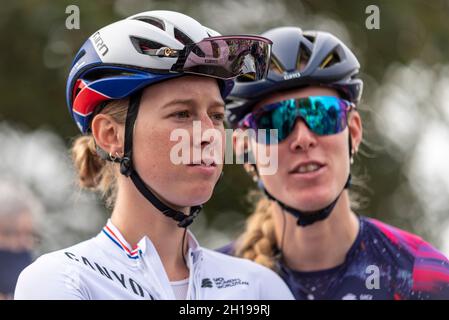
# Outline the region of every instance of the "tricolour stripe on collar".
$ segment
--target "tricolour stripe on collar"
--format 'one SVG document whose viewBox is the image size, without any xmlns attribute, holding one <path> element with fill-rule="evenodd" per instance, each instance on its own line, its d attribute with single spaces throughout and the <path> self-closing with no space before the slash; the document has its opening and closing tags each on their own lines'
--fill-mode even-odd
<svg viewBox="0 0 449 320">
<path fill-rule="evenodd" d="M 114 243 L 122 250 L 123 250 L 130 259 L 135 259 L 139 258 L 139 249 L 137 248 L 133 250 L 130 249 L 129 246 L 123 238 L 119 232 L 112 224 L 109 220 L 107 224 L 103 229 L 102 232 Z"/>
</svg>

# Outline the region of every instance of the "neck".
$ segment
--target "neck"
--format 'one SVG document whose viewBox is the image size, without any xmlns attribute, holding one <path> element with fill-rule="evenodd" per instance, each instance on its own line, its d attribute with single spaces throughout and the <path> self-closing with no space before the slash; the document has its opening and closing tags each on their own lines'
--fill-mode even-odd
<svg viewBox="0 0 449 320">
<path fill-rule="evenodd" d="M 275 223 L 276 237 L 279 244 L 282 242 L 282 236 L 284 220 L 283 215 L 285 215 L 285 230 L 284 241 L 282 250 L 284 260 L 288 267 L 294 270 L 301 271 L 314 271 L 323 270 L 338 266 L 344 262 L 347 253 L 356 239 L 359 228 L 359 222 L 356 216 L 350 209 L 348 192 L 344 191 L 340 197 L 330 216 L 326 219 L 305 227 L 298 226 L 295 217 L 287 212 L 284 213 L 276 203 L 275 208 Z"/>
<path fill-rule="evenodd" d="M 155 247 L 170 281 L 175 281 L 187 278 L 189 273 L 181 254 L 186 251 L 185 247 L 183 252 L 181 248 L 184 234 L 184 229 L 177 226 L 177 222 L 165 216 L 148 201 L 135 187 L 130 179 L 123 178 L 119 183 L 119 190 L 112 214 L 111 219 L 112 222 L 122 234 L 125 239 L 131 246 L 135 247 L 140 240 L 145 236 L 149 238 Z M 179 211 L 186 211 L 190 208 L 185 208 Z"/>
</svg>

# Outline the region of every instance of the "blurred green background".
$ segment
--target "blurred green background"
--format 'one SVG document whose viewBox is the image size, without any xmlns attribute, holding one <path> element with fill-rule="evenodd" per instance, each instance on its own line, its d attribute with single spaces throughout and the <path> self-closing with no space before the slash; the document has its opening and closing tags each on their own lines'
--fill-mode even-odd
<svg viewBox="0 0 449 320">
<path fill-rule="evenodd" d="M 93 214 L 67 213 L 65 208 L 73 187 L 67 151 L 71 141 L 78 132 L 67 111 L 64 94 L 66 77 L 71 60 L 78 49 L 87 38 L 100 27 L 140 11 L 163 9 L 179 11 L 191 16 L 223 34 L 242 33 L 261 33 L 272 27 L 290 25 L 332 32 L 343 40 L 356 54 L 362 66 L 361 73 L 366 85 L 361 105 L 366 143 L 356 161 L 355 172 L 358 177 L 368 174 L 367 187 L 359 190 L 370 200 L 358 213 L 377 218 L 420 235 L 444 250 L 448 241 L 449 175 L 447 167 L 449 144 L 449 63 L 449 25 L 447 21 L 449 1 L 440 0 L 378 1 L 321 0 L 179 1 L 139 1 L 135 0 L 95 1 L 77 1 L 21 0 L 2 2 L 0 10 L 0 39 L 2 44 L 0 52 L 0 90 L 2 99 L 0 105 L 0 147 L 4 156 L 0 166 L 3 175 L 16 176 L 40 195 L 55 226 L 58 221 L 77 220 L 86 222 L 74 222 L 58 233 L 61 238 L 70 232 L 74 235 L 62 241 L 47 244 L 47 248 L 55 248 L 84 238 L 95 231 L 96 224 L 101 224 L 107 213 L 93 197 L 78 191 L 70 204 Z M 217 187 L 213 199 L 206 205 L 204 215 L 194 228 L 210 247 L 221 245 L 241 231 L 245 217 L 249 214 L 251 207 L 246 200 L 246 195 L 254 185 L 240 166 L 226 165 L 224 178 Z M 66 6 L 74 4 L 80 8 L 80 30 L 66 30 Z M 380 30 L 369 30 L 364 26 L 368 15 L 365 10 L 368 5 L 377 5 L 380 10 Z M 68 165 L 40 168 L 32 165 L 54 153 L 53 160 L 56 165 L 60 161 Z M 64 199 L 57 199 L 54 186 L 63 175 L 68 175 L 57 190 L 69 190 L 59 195 Z M 50 142 L 40 146 L 39 137 L 46 137 Z"/>
</svg>

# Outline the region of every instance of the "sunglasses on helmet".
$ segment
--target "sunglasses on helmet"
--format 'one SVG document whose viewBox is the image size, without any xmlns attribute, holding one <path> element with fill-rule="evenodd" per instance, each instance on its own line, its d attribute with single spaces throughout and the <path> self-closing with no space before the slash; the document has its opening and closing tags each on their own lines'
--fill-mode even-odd
<svg viewBox="0 0 449 320">
<path fill-rule="evenodd" d="M 150 49 L 144 50 L 146 54 L 162 57 L 177 58 L 170 71 L 175 72 L 187 73 L 210 76 L 222 79 L 231 79 L 243 75 L 254 80 L 260 80 L 267 76 L 268 69 L 271 52 L 271 41 L 265 38 L 257 36 L 221 36 L 206 38 L 197 43 L 188 44 L 181 50 L 164 47 L 157 49 Z"/>
</svg>

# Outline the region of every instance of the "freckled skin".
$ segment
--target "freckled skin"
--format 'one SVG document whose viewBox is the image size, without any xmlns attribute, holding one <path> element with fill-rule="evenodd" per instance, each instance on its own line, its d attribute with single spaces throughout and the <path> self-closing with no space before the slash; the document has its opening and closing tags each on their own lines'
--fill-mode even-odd
<svg viewBox="0 0 449 320">
<path fill-rule="evenodd" d="M 151 188 L 168 203 L 181 207 L 197 205 L 206 202 L 211 197 L 213 190 L 222 170 L 222 164 L 217 166 L 213 176 L 201 175 L 184 165 L 175 165 L 170 160 L 170 150 L 180 141 L 170 141 L 170 135 L 174 129 L 181 128 L 187 130 L 192 138 L 193 120 L 201 121 L 201 131 L 211 128 L 219 130 L 224 138 L 224 127 L 223 122 L 218 123 L 211 120 L 211 114 L 217 110 L 224 112 L 223 103 L 216 80 L 210 78 L 194 76 L 185 76 L 148 87 L 143 94 L 134 132 L 134 162 L 138 172 Z M 184 110 L 185 106 L 180 105 L 170 109 L 160 108 L 169 101 L 176 99 L 192 99 L 196 105 L 189 110 L 192 114 L 191 118 L 180 121 L 173 117 L 169 117 L 170 113 Z M 202 149 L 208 144 L 203 142 Z M 221 148 L 224 150 L 224 140 Z M 193 152 L 191 147 L 190 151 L 191 157 Z"/>
</svg>

